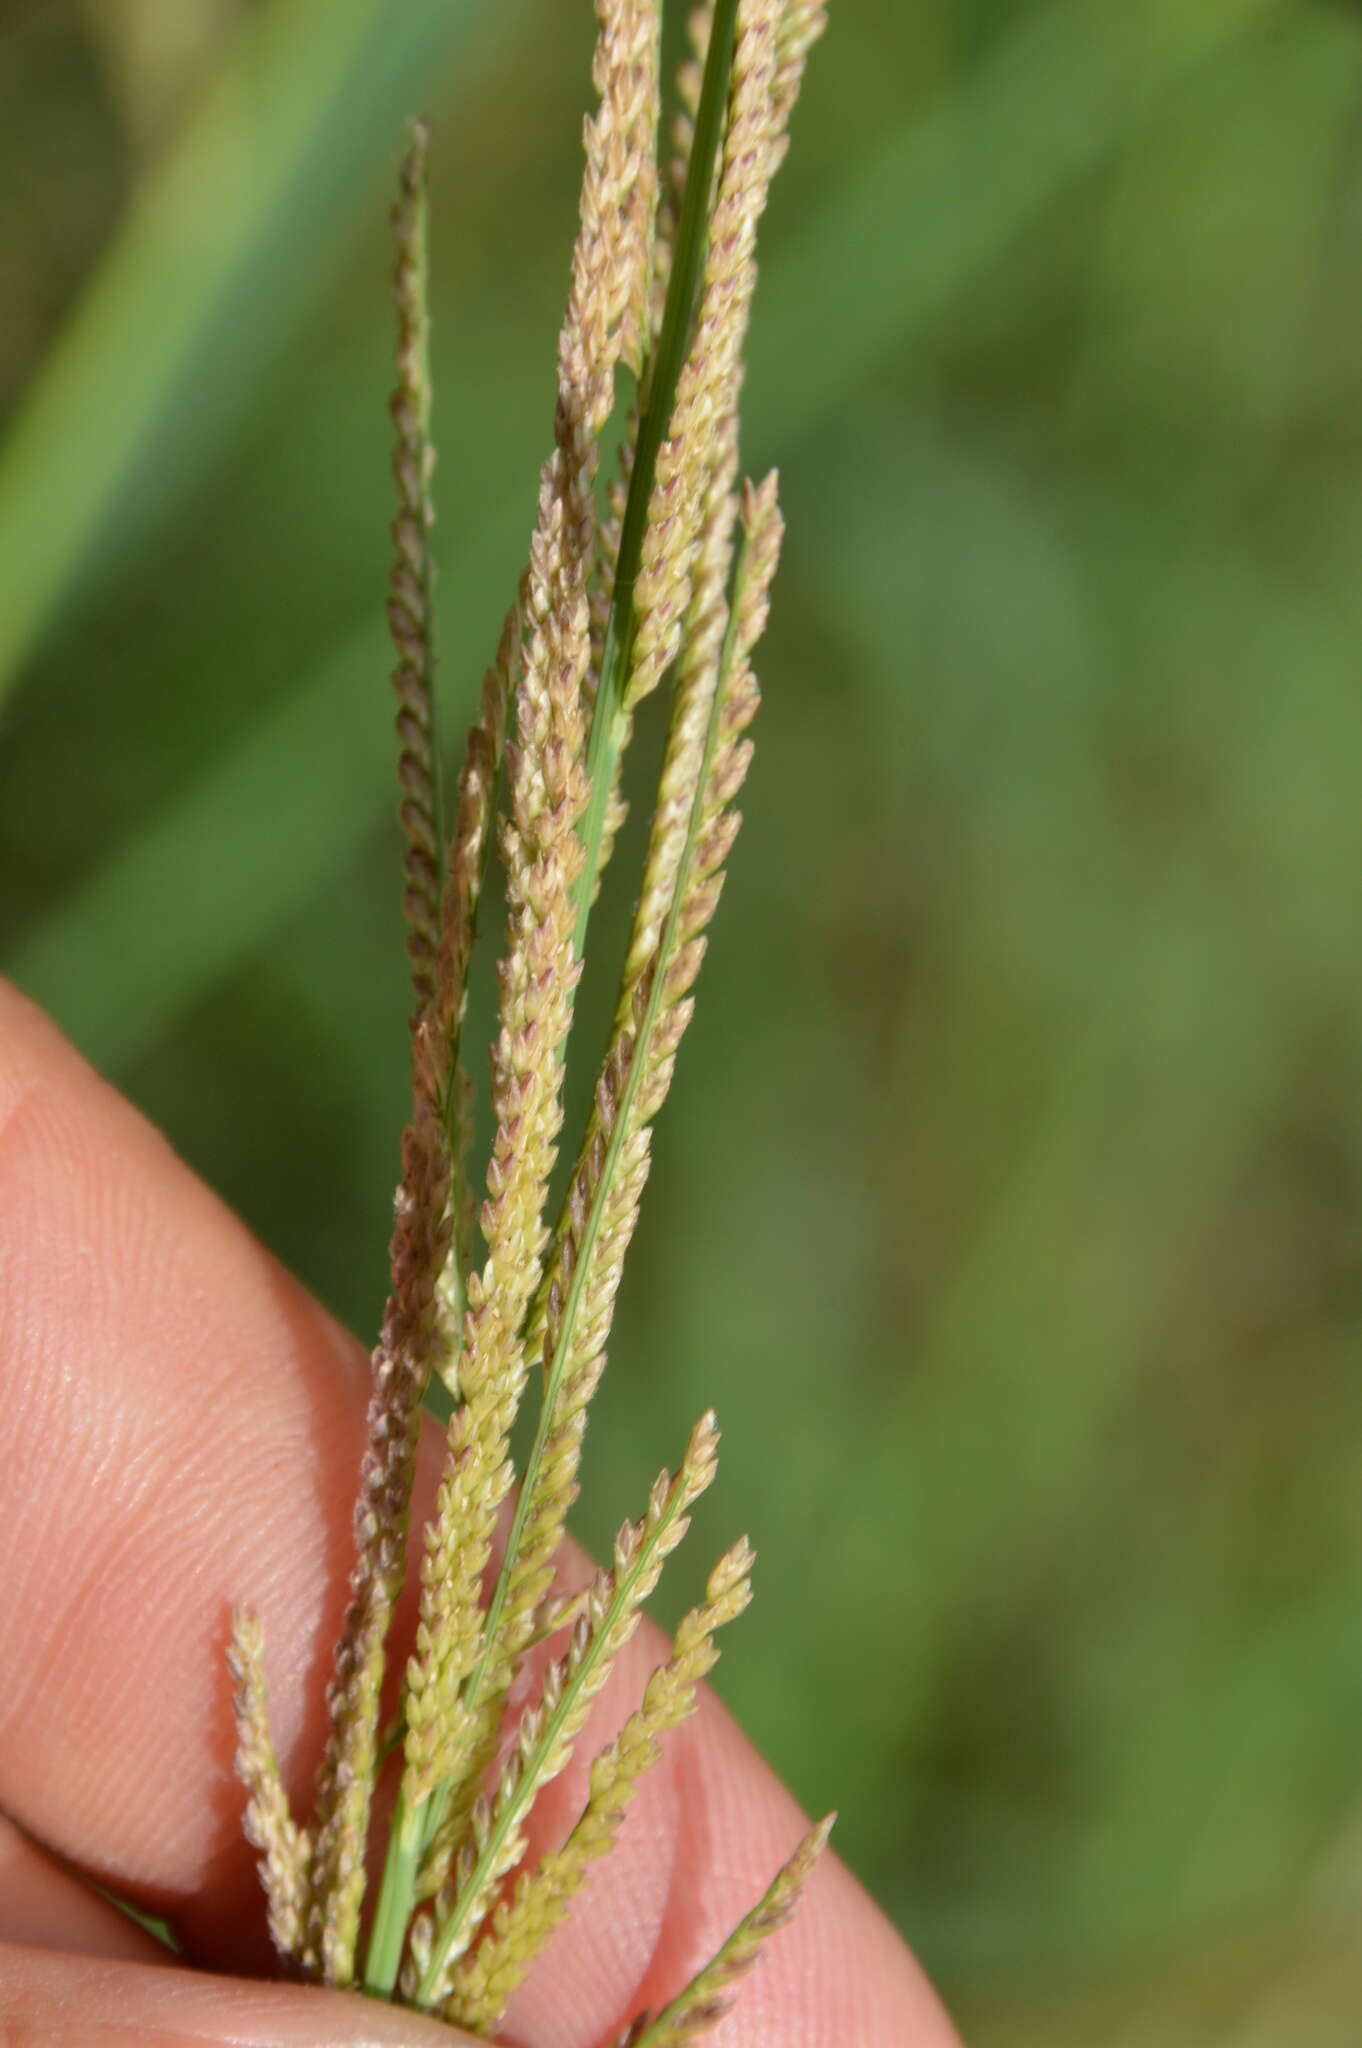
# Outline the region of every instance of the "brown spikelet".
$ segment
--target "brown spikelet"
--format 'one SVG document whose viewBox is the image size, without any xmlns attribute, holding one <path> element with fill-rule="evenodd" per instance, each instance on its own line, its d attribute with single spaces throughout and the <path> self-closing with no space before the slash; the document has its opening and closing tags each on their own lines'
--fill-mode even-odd
<svg viewBox="0 0 1362 2048">
<path fill-rule="evenodd" d="M 309 1930 L 303 1961 L 334 1985 L 352 1982 L 365 1874 L 365 1850 L 378 1751 L 378 1725 L 387 1633 L 402 1582 L 421 1403 L 438 1334 L 437 1282 L 448 1244 L 448 1146 L 425 1052 L 429 1033 L 422 1028 L 414 1041 L 418 1101 L 403 1139 L 403 1169 L 391 1248 L 392 1284 L 379 1345 L 374 1353 L 366 1451 L 355 1518 L 357 1557 L 351 1580 L 352 1598 L 337 1651 L 330 1700 L 332 1733 L 319 1771 Z"/>
<path fill-rule="evenodd" d="M 451 1335 L 440 1292 L 452 1241 L 451 1103 L 461 1100 L 453 1065 L 466 964 L 449 939 L 449 896 L 458 904 L 468 896 L 469 846 L 486 827 L 488 748 L 471 748 L 472 785 L 465 770 L 451 887 L 441 902 L 441 846 L 434 743 L 430 530 L 433 521 L 425 235 L 426 125 L 416 123 L 393 220 L 397 239 L 398 381 L 391 408 L 397 435 L 393 466 L 400 494 L 388 615 L 397 651 L 398 728 L 409 942 L 418 1007 L 412 1023 L 412 1114 L 404 1136 L 390 1255 L 392 1280 L 373 1368 L 366 1451 L 355 1518 L 356 1550 L 349 1609 L 336 1653 L 329 1702 L 332 1728 L 318 1774 L 304 1967 L 336 1985 L 352 1981 L 365 1877 L 365 1855 L 378 1749 L 378 1718 L 388 1630 L 403 1578 L 420 1404 L 433 1369 L 449 1370 Z"/>
<path fill-rule="evenodd" d="M 652 2015 L 645 2010 L 631 2021 L 624 2031 L 611 2046 L 611 2048 L 635 2048 L 642 2038 L 651 2022 Z"/>
<path fill-rule="evenodd" d="M 234 1702 L 238 1733 L 235 1772 L 249 1794 L 244 1823 L 246 1837 L 261 1853 L 260 1872 L 268 1903 L 269 1930 L 277 1950 L 283 1958 L 296 1958 L 302 1951 L 308 1901 L 310 1844 L 307 1834 L 291 1816 L 270 1734 L 263 1664 L 263 1636 L 258 1618 L 246 1609 L 233 1611 L 228 1663 L 237 1686 Z"/>
<path fill-rule="evenodd" d="M 390 575 L 388 621 L 398 659 L 392 680 L 398 699 L 400 814 L 405 837 L 403 904 L 409 927 L 408 948 L 419 1011 L 434 995 L 439 932 L 442 853 L 434 733 L 434 676 L 430 482 L 436 460 L 432 441 L 426 278 L 425 190 L 429 131 L 425 122 L 414 122 L 410 147 L 401 167 L 399 198 L 392 214 L 397 250 L 393 289 L 398 318 L 397 383 L 389 405 L 396 434 L 392 465 L 400 502 L 390 530 L 396 552 Z"/>
</svg>

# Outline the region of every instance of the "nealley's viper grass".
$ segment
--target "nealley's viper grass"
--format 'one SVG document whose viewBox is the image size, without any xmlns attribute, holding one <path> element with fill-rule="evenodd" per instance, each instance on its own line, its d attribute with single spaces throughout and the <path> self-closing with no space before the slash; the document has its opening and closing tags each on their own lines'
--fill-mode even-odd
<svg viewBox="0 0 1362 2048">
<path fill-rule="evenodd" d="M 396 211 L 399 383 L 393 399 L 398 493 L 388 615 L 395 644 L 405 908 L 413 984 L 412 1093 L 358 1504 L 351 1604 L 335 1655 L 329 1739 L 306 1823 L 290 1814 L 269 1735 L 260 1626 L 238 1613 L 232 1653 L 249 1837 L 260 1849 L 271 1931 L 280 1955 L 307 1977 L 420 2006 L 491 2039 L 514 1991 L 622 1821 L 634 1787 L 717 1657 L 716 1633 L 748 1604 L 752 1555 L 744 1538 L 721 1558 L 631 1718 L 593 1763 L 586 1805 L 557 1849 L 526 1864 L 526 1819 L 541 1788 L 559 1773 L 717 1463 L 717 1426 L 707 1413 L 582 1596 L 559 1595 L 555 1571 L 622 1268 L 648 1172 L 651 1127 L 667 1092 L 733 839 L 758 693 L 752 665 L 782 538 L 775 477 L 739 484 L 738 407 L 758 226 L 823 7 L 805 0 L 719 0 L 694 14 L 664 173 L 659 171 L 661 0 L 599 0 L 593 113 L 558 368 L 553 450 L 543 468 L 528 566 L 508 615 L 447 819 L 436 736 L 424 126 L 416 125 Z M 613 1025 L 560 1212 L 550 1206 L 575 999 L 595 898 L 623 816 L 622 765 L 641 699 L 669 684 L 670 721 Z M 806 1837 L 710 1963 L 659 2012 L 637 2015 L 621 2042 L 656 2048 L 697 2038 L 728 2007 L 730 1988 L 789 1913 L 827 1834 L 826 1822 Z M 491 1084 L 496 1133 L 483 1177 L 469 1176 L 470 1092 L 461 1039 L 487 863 L 502 858 L 506 911 Z M 414 1547 L 409 1526 L 418 1424 L 433 1386 L 448 1394 L 448 1451 L 435 1516 Z M 392 1727 L 381 1719 L 388 1632 L 413 1547 L 420 1551 L 419 1629 Z M 386 1767 L 398 1784 L 377 1898 L 365 1898 L 375 1786 Z M 598 457 L 622 367 L 632 395 L 618 480 L 602 492 Z M 532 1444 L 517 1471 L 510 1432 L 531 1388 L 539 1399 Z M 527 1661 L 546 1645 L 527 1706 L 509 1705 Z M 494 1536 L 504 1516 L 509 1530 L 494 1571 Z"/>
</svg>

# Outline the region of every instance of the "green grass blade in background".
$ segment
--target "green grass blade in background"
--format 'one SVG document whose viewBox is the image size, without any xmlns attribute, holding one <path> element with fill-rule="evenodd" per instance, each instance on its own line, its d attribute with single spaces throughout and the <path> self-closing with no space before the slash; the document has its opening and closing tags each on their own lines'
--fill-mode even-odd
<svg viewBox="0 0 1362 2048">
<path fill-rule="evenodd" d="M 387 811 L 395 811 L 389 697 L 384 685 L 392 649 L 379 623 L 342 641 L 304 685 L 254 723 L 227 756 L 151 817 L 11 953 L 4 969 L 26 992 L 74 1031 L 85 1055 L 104 1071 L 122 1072 L 148 1050 L 208 991 L 300 909 Z M 459 573 L 473 585 L 488 578 L 522 501 L 518 493 L 469 535 Z"/>
<path fill-rule="evenodd" d="M 82 1049 L 103 1070 L 120 1070 L 157 1043 L 201 993 L 307 900 L 375 821 L 376 762 L 387 747 L 390 721 L 381 683 L 390 655 L 381 625 L 351 642 L 303 688 L 255 725 L 228 757 L 152 819 L 14 953 L 6 969 L 23 989 L 59 1019 L 79 1018 Z"/>
<path fill-rule="evenodd" d="M 351 211 L 348 200 L 393 153 L 404 115 L 479 13 L 468 0 L 275 0 L 243 21 L 231 55 L 174 147 L 152 176 L 23 404 L 0 454 L 0 701 L 101 537 L 183 486 L 251 360 L 258 360 L 296 306 L 300 281 Z"/>
</svg>

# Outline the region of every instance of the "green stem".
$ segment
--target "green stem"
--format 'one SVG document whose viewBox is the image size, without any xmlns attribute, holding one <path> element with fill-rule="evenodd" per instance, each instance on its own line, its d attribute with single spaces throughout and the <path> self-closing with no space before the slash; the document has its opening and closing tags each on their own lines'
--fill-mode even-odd
<svg viewBox="0 0 1362 2048">
<path fill-rule="evenodd" d="M 423 1845 L 423 1806 L 411 1807 L 400 1789 L 391 1822 L 381 1884 L 368 1944 L 362 1986 L 368 1994 L 390 2000 L 396 1983 L 414 1901 L 416 1882 Z"/>
<path fill-rule="evenodd" d="M 575 955 L 582 957 L 600 861 L 604 824 L 625 729 L 624 698 L 631 668 L 636 626 L 633 601 L 660 446 L 672 414 L 678 382 L 686 358 L 707 247 L 709 205 L 733 59 L 737 0 L 716 1 L 659 338 L 646 373 L 635 452 L 622 526 L 587 753 L 590 795 L 581 830 L 586 856 L 576 887 Z"/>
</svg>

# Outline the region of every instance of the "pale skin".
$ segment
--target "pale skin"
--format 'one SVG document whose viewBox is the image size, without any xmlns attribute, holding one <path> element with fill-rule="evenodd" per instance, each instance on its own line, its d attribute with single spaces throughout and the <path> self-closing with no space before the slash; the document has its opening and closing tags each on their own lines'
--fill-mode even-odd
<svg viewBox="0 0 1362 2048">
<path fill-rule="evenodd" d="M 0 1582 L 0 1948 L 0 2044 L 231 2043 L 236 2048 L 458 2041 L 451 2030 L 357 1997 L 268 1983 L 262 1895 L 242 1832 L 224 1651 L 231 1602 L 254 1604 L 265 1622 L 272 1711 L 292 1797 L 302 1806 L 323 1736 L 323 1674 L 345 1597 L 353 1492 L 364 1432 L 365 1355 L 24 998 L 0 983 L 0 1525 L 6 1532 Z M 708 1694 L 641 1790 L 621 1837 L 514 2001 L 504 2038 L 530 2048 L 601 2048 L 640 2006 L 663 2004 L 760 1893 L 805 1826 L 796 1804 L 717 1701 Z M 712 2041 L 715 2048 L 959 2048 L 958 2038 L 907 1949 L 846 1869 L 830 1854 L 814 1876 L 797 1924 L 779 1935 Z M 621 1661 L 570 1770 L 549 1793 L 540 1825 L 552 1831 L 580 1801 L 585 1761 L 631 1708 L 663 1645 L 649 1625 Z M 81 1882 L 83 1872 L 174 1921 L 190 1962 L 178 1962 Z M 428 1490 L 440 1445 L 423 1447 L 423 1488 Z"/>
</svg>

